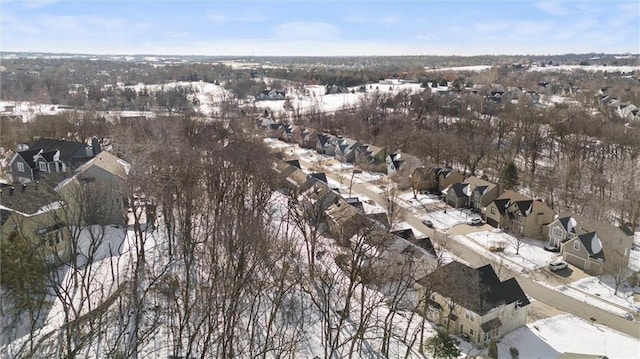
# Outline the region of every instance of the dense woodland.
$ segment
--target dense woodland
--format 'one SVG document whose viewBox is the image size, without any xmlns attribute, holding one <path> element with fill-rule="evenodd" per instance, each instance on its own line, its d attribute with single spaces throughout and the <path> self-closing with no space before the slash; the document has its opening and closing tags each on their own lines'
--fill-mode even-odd
<svg viewBox="0 0 640 359">
<path fill-rule="evenodd" d="M 506 63 L 481 72 L 426 72 L 416 65 L 422 57 L 388 58 L 337 58 L 324 62 L 322 58 L 306 58 L 278 59 L 283 67 L 235 69 L 219 64 L 183 63 L 158 66 L 153 64 L 118 61 L 69 59 L 11 59 L 3 62 L 2 83 L 2 98 L 69 105 L 82 112 L 73 111 L 57 116 L 41 116 L 28 123 L 2 116 L 3 137 L 0 146 L 10 149 L 36 136 L 85 140 L 93 136 L 109 140 L 118 124 L 108 122 L 92 110 L 150 110 L 168 114 L 193 114 L 198 103 L 190 99 L 195 90 L 189 86 L 162 88 L 155 92 L 112 86 L 116 83 L 165 84 L 172 81 L 203 81 L 222 84 L 236 96 L 223 99 L 221 119 L 246 118 L 247 114 L 260 112 L 249 107 L 238 108 L 239 103 L 267 88 L 302 87 L 307 84 L 351 86 L 391 78 L 415 79 L 427 86 L 435 82 L 452 84 L 454 95 L 433 97 L 428 91 L 418 94 L 400 93 L 392 97 L 372 92 L 368 94 L 357 108 L 335 114 L 327 114 L 318 108 L 295 114 L 294 123 L 348 136 L 367 142 L 416 155 L 427 163 L 454 167 L 472 175 L 482 175 L 496 181 L 504 164 L 512 160 L 519 169 L 521 186 L 557 210 L 568 209 L 597 219 L 638 225 L 640 186 L 638 182 L 640 143 L 640 125 L 620 119 L 613 109 L 599 103 L 598 91 L 604 88 L 609 96 L 640 106 L 640 89 L 637 76 L 581 71 L 548 73 L 527 71 L 513 62 L 535 61 L 551 64 L 575 64 L 587 61 L 608 65 L 634 63 L 634 58 L 618 58 L 602 55 L 595 61 L 592 54 L 548 58 L 428 58 L 427 64 L 462 65 L 477 60 L 484 64 L 490 60 Z M 496 103 L 484 99 L 496 86 L 502 89 L 513 87 L 534 91 L 543 96 L 564 95 L 582 105 L 561 104 L 538 107 L 527 98 Z M 461 91 L 471 85 L 481 86 L 477 94 Z M 263 76 L 276 79 L 268 84 L 262 80 Z M 275 117 L 287 118 L 284 110 Z M 276 63 L 276 59 L 264 59 Z"/>
</svg>

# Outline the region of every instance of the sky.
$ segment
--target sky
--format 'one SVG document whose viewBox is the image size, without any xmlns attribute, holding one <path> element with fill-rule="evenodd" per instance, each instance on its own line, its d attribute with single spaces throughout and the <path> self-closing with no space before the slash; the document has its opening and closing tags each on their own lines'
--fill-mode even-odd
<svg viewBox="0 0 640 359">
<path fill-rule="evenodd" d="M 361 0 L 327 1 L 294 0 L 284 1 L 224 1 L 114 0 L 110 1 L 0 0 L 1 51 L 16 51 L 123 55 L 128 54 L 242 56 L 347 56 L 370 55 L 431 55 L 534 54 L 540 55 L 574 53 L 640 53 L 640 1 L 532 1 L 524 0 L 482 1 L 464 0 L 365 1 Z"/>
</svg>

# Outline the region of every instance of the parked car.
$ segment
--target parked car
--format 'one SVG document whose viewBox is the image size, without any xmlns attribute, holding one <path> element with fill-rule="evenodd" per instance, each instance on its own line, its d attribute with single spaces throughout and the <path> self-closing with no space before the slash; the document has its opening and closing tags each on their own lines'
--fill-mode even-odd
<svg viewBox="0 0 640 359">
<path fill-rule="evenodd" d="M 433 226 L 433 224 L 431 220 L 427 219 L 423 219 L 421 222 L 426 226 L 430 228 L 434 227 Z"/>
<path fill-rule="evenodd" d="M 566 262 L 561 260 L 557 260 L 559 261 L 555 261 L 549 264 L 549 269 L 552 271 L 556 271 L 567 268 L 568 266 Z"/>
<path fill-rule="evenodd" d="M 482 224 L 482 219 L 479 217 L 469 217 L 466 223 L 469 225 L 477 225 Z"/>
</svg>

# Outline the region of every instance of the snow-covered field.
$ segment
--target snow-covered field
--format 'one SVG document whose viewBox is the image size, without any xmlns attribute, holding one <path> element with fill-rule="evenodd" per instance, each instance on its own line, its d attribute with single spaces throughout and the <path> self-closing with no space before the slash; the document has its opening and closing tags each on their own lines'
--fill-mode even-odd
<svg viewBox="0 0 640 359">
<path fill-rule="evenodd" d="M 420 84 L 411 83 L 389 84 L 374 83 L 365 85 L 367 92 L 358 92 L 358 86 L 347 88 L 354 93 L 326 94 L 326 87 L 318 85 L 309 85 L 305 87 L 304 91 L 299 91 L 293 88 L 287 88 L 287 95 L 293 108 L 305 112 L 313 109 L 320 112 L 332 112 L 355 107 L 364 99 L 376 92 L 388 95 L 395 95 L 402 91 L 407 91 L 411 93 L 418 93 L 424 90 Z M 276 113 L 285 111 L 284 106 L 285 100 L 266 100 L 253 103 L 258 107 L 268 109 Z"/>
<path fill-rule="evenodd" d="M 519 359 L 554 358 L 565 352 L 598 355 L 605 355 L 611 359 L 626 359 L 637 358 L 640 351 L 640 340 L 630 337 L 601 325 L 591 323 L 571 315 L 561 315 L 540 320 L 512 332 L 503 337 L 498 344 L 499 358 L 511 358 L 510 351 L 511 346 L 519 350 Z"/>
<path fill-rule="evenodd" d="M 640 66 L 616 66 L 594 65 L 588 65 L 584 66 L 578 65 L 560 65 L 556 66 L 548 66 L 542 67 L 538 66 L 530 67 L 527 71 L 550 72 L 555 72 L 559 71 L 568 72 L 579 70 L 594 72 L 600 71 L 605 72 L 615 72 L 628 73 L 636 71 L 640 71 Z"/>
</svg>

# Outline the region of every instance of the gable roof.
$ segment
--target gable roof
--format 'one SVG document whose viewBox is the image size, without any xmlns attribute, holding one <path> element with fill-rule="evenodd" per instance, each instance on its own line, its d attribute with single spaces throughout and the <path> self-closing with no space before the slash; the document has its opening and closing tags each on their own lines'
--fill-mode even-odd
<svg viewBox="0 0 640 359">
<path fill-rule="evenodd" d="M 71 160 L 76 152 L 77 152 L 81 149 L 85 151 L 81 157 L 86 157 L 86 149 L 87 145 L 83 143 L 71 141 L 50 139 L 42 138 L 37 141 L 31 148 L 38 148 L 43 150 L 43 152 L 46 152 L 58 150 L 60 151 L 60 161 L 67 162 Z"/>
<path fill-rule="evenodd" d="M 506 198 L 504 199 L 497 199 L 492 202 L 496 205 L 496 206 L 500 214 L 504 214 L 508 213 L 508 209 L 510 202 L 510 200 Z"/>
<path fill-rule="evenodd" d="M 53 203 L 60 201 L 60 196 L 54 190 L 54 184 L 63 176 L 57 173 L 35 182 L 14 186 L 9 185 L 3 186 L 0 190 L 0 210 L 2 213 L 1 225 L 7 220 L 11 212 L 17 212 L 24 215 L 34 214 Z"/>
<path fill-rule="evenodd" d="M 35 149 L 31 149 L 23 151 L 18 152 L 18 155 L 26 162 L 29 167 L 33 169 L 35 168 L 35 164 L 34 157 L 36 155 L 40 152 L 39 148 Z"/>
<path fill-rule="evenodd" d="M 77 174 L 81 175 L 86 172 L 90 168 L 95 166 L 102 169 L 122 179 L 126 179 L 128 175 L 130 168 L 129 163 L 110 153 L 106 151 L 102 151 L 93 158 L 82 165 L 75 171 Z"/>
<path fill-rule="evenodd" d="M 510 207 L 514 207 L 516 211 L 516 213 L 520 213 L 523 217 L 526 217 L 533 213 L 533 200 L 525 200 L 523 201 L 519 201 L 513 202 L 510 206 Z"/>
<path fill-rule="evenodd" d="M 310 176 L 320 182 L 325 183 L 323 184 L 328 184 L 328 181 L 326 176 L 325 173 L 321 172 L 322 173 L 311 173 Z"/>
<path fill-rule="evenodd" d="M 414 236 L 414 234 L 411 228 L 407 228 L 407 229 L 391 231 L 390 233 L 403 239 L 408 240 L 412 239 Z"/>
<path fill-rule="evenodd" d="M 490 190 L 497 186 L 496 184 L 482 179 L 478 177 L 472 176 L 464 180 L 463 184 L 464 183 L 471 185 L 472 190 L 475 190 L 475 188 L 482 186 L 486 187 L 487 190 Z"/>
<path fill-rule="evenodd" d="M 297 167 L 295 168 L 301 169 L 301 167 L 298 159 L 294 159 L 285 161 L 287 163 L 292 166 Z"/>
<path fill-rule="evenodd" d="M 490 264 L 474 269 L 459 262 L 454 261 L 439 268 L 425 277 L 434 280 L 430 283 L 436 292 L 455 301 L 463 307 L 480 315 L 484 315 L 493 309 L 502 305 L 510 304 L 519 301 L 519 306 L 524 306 L 530 303 L 515 278 L 501 282 Z"/>
<path fill-rule="evenodd" d="M 56 150 L 52 150 L 54 151 L 43 152 L 39 154 L 46 162 L 53 162 L 55 155 L 59 152 Z"/>
<path fill-rule="evenodd" d="M 585 249 L 588 253 L 590 258 L 598 259 L 604 262 L 605 258 L 602 248 L 602 244 L 599 239 L 596 232 L 590 232 L 577 236 L 577 240 L 581 242 Z"/>
<path fill-rule="evenodd" d="M 558 218 L 562 224 L 563 218 L 572 218 L 576 221 L 575 232 L 577 234 L 581 234 L 591 232 L 597 232 L 600 239 L 607 241 L 615 239 L 627 238 L 633 236 L 633 232 L 624 226 L 617 226 L 604 222 L 567 212 L 564 212 L 559 214 Z"/>
<path fill-rule="evenodd" d="M 453 190 L 457 198 L 468 198 L 468 192 L 469 184 L 463 183 L 457 183 L 450 185 L 449 188 Z"/>
<path fill-rule="evenodd" d="M 516 192 L 512 190 L 507 190 L 498 197 L 498 199 L 507 199 L 511 201 L 517 201 L 530 200 L 531 198 L 518 192 Z"/>
</svg>

